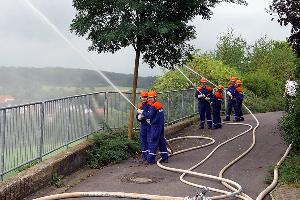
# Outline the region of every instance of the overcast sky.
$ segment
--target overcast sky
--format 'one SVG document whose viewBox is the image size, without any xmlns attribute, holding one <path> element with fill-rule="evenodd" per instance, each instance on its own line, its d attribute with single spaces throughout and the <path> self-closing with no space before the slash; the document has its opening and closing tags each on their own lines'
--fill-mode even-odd
<svg viewBox="0 0 300 200">
<path fill-rule="evenodd" d="M 32 11 L 24 2 L 24 0 L 0 0 L 0 66 L 48 67 L 91 68 L 91 66 L 44 22 L 36 15 Z M 282 27 L 275 21 L 271 21 L 271 17 L 265 10 L 271 4 L 272 0 L 248 0 L 249 6 L 244 6 L 224 3 L 220 4 L 213 10 L 214 14 L 209 21 L 203 20 L 199 17 L 195 18 L 191 23 L 196 27 L 197 37 L 192 43 L 197 49 L 208 50 L 213 50 L 216 46 L 219 34 L 226 32 L 229 28 L 233 28 L 236 34 L 242 36 L 250 44 L 265 35 L 272 39 L 279 40 L 285 40 L 288 36 L 290 32 L 289 27 Z M 75 14 L 75 10 L 72 6 L 72 0 L 30 0 L 73 44 L 86 53 L 89 42 L 69 32 L 69 26 Z M 98 54 L 91 52 L 88 53 L 92 62 L 102 70 L 126 73 L 133 73 L 134 55 L 134 51 L 131 47 L 122 50 L 114 54 Z M 146 64 L 142 64 L 140 68 L 140 75 L 143 76 L 161 74 L 161 69 L 150 69 Z"/>
</svg>

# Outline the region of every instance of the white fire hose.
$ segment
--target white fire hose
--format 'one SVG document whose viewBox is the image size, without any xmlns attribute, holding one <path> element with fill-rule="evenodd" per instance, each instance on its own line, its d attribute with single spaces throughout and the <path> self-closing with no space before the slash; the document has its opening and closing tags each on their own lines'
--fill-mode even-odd
<svg viewBox="0 0 300 200">
<path fill-rule="evenodd" d="M 223 177 L 224 172 L 229 168 L 252 150 L 255 144 L 255 132 L 259 125 L 259 122 L 252 112 L 244 105 L 243 105 L 256 121 L 256 125 L 253 130 L 252 125 L 244 123 L 225 123 L 231 125 L 242 125 L 250 127 L 241 133 L 225 141 L 217 146 L 201 161 L 192 167 L 187 170 L 169 167 L 165 166 L 160 163 L 161 159 L 157 160 L 157 165 L 161 168 L 169 171 L 182 173 L 179 179 L 183 182 L 191 186 L 222 194 L 218 196 L 207 197 L 203 197 L 204 195 L 200 198 L 194 197 L 178 197 L 164 196 L 144 194 L 135 193 L 115 192 L 79 192 L 58 194 L 39 198 L 34 200 L 52 200 L 68 198 L 91 197 L 106 197 L 129 198 L 134 199 L 157 200 L 205 200 L 222 199 L 227 198 L 234 197 L 245 200 L 254 200 L 249 196 L 242 192 L 242 188 L 237 182 L 224 178 Z M 219 176 L 215 176 L 192 171 L 192 170 L 196 168 L 208 160 L 217 149 L 233 140 L 238 138 L 249 132 L 252 129 L 252 143 L 250 147 L 239 156 L 233 160 L 228 164 L 219 172 Z M 223 190 L 192 183 L 183 179 L 186 174 L 190 175 L 214 180 L 219 181 L 227 188 L 231 191 L 227 191 Z M 206 144 L 174 152 L 171 156 L 174 156 L 178 154 L 212 145 L 216 141 L 212 138 L 201 136 L 186 136 L 184 137 L 179 137 L 168 140 L 168 142 L 183 139 L 202 139 L 211 140 Z M 278 162 L 274 170 L 274 179 L 271 185 L 263 191 L 259 195 L 256 200 L 262 200 L 275 186 L 277 182 L 278 174 L 278 168 L 279 166 L 287 155 L 292 145 L 290 145 L 282 159 Z M 182 72 L 177 68 L 182 74 Z"/>
</svg>

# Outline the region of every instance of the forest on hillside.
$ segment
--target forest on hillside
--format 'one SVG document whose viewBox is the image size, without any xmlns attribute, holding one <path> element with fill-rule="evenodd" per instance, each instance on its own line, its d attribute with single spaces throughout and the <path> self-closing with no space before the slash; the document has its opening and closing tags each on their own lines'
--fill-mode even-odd
<svg viewBox="0 0 300 200">
<path fill-rule="evenodd" d="M 113 90 L 106 81 L 102 78 L 98 72 L 86 69 L 74 69 L 58 67 L 52 68 L 41 68 L 9 67 L 0 67 L 0 96 L 7 95 L 14 97 L 16 100 L 14 104 L 25 103 L 47 99 L 67 96 L 91 92 L 93 92 Z M 104 74 L 117 86 L 122 90 L 130 90 L 132 84 L 133 74 L 126 74 L 103 71 Z M 138 88 L 147 88 L 154 83 L 155 77 L 139 77 L 138 84 Z"/>
</svg>

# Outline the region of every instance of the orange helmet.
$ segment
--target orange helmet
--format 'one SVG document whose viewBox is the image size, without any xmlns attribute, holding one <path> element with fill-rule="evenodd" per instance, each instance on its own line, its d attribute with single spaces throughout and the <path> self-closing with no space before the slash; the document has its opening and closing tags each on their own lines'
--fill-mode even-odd
<svg viewBox="0 0 300 200">
<path fill-rule="evenodd" d="M 237 78 L 233 76 L 230 78 L 231 83 L 232 82 L 236 82 Z"/>
<path fill-rule="evenodd" d="M 140 97 L 148 97 L 148 93 L 145 91 L 141 91 L 140 93 Z"/>
<path fill-rule="evenodd" d="M 148 93 L 148 97 L 157 97 L 157 93 L 154 91 L 149 91 Z"/>
<path fill-rule="evenodd" d="M 236 83 L 237 84 L 239 85 L 243 83 L 242 82 L 241 80 L 237 80 Z"/>
<path fill-rule="evenodd" d="M 203 76 L 200 81 L 202 83 L 206 83 L 207 82 L 205 78 Z"/>
<path fill-rule="evenodd" d="M 216 87 L 218 88 L 216 89 L 220 90 L 224 90 L 224 86 L 220 85 Z"/>
</svg>

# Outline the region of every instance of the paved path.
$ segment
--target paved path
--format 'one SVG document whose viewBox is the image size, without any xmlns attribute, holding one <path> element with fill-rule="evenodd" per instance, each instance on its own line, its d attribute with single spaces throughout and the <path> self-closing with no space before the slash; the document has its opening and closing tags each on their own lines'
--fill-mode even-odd
<svg viewBox="0 0 300 200">
<path fill-rule="evenodd" d="M 69 189 L 65 192 L 92 191 L 112 191 L 131 192 L 172 196 L 182 196 L 180 197 L 195 195 L 197 189 L 186 185 L 180 182 L 179 178 L 180 174 L 163 170 L 155 165 L 148 166 L 140 164 L 135 160 L 128 160 L 116 165 L 97 170 L 93 170 L 93 175 L 80 183 Z M 281 138 L 277 127 L 278 121 L 283 114 L 280 112 L 260 114 L 256 115 L 261 124 L 256 134 L 256 144 L 253 150 L 245 157 L 232 167 L 225 173 L 225 177 L 236 181 L 243 187 L 243 191 L 250 196 L 255 199 L 257 196 L 266 186 L 264 182 L 268 169 L 276 163 L 284 153 L 286 148 Z M 247 129 L 247 127 L 239 125 L 224 125 L 223 129 L 213 130 L 199 130 L 196 124 L 179 132 L 175 135 L 202 135 L 212 137 L 216 140 L 215 144 L 205 148 L 185 153 L 177 156 L 171 157 L 167 165 L 173 167 L 187 169 L 200 161 L 215 147 L 227 139 L 234 136 Z M 234 158 L 249 147 L 252 142 L 252 131 L 245 135 L 227 144 L 216 151 L 213 157 L 195 170 L 195 171 L 208 174 L 217 175 L 222 168 Z M 185 140 L 173 144 L 176 151 L 205 143 L 205 140 Z M 189 176 L 185 178 L 199 184 L 223 189 L 224 187 L 219 183 L 204 179 Z M 137 178 L 152 179 L 151 183 L 140 184 L 132 181 Z M 245 123 L 249 123 L 255 125 L 254 119 L 249 115 L 245 117 Z M 106 197 L 104 198 L 77 198 L 82 200 L 107 199 L 115 199 Z M 46 195 L 40 193 L 29 198 Z M 47 190 L 47 195 L 56 192 Z M 208 197 L 215 194 L 208 193 Z"/>
</svg>

